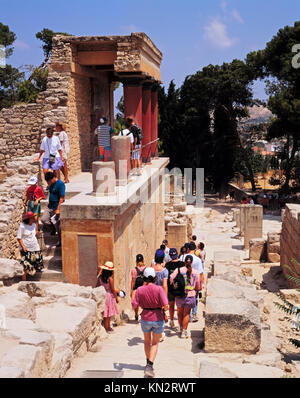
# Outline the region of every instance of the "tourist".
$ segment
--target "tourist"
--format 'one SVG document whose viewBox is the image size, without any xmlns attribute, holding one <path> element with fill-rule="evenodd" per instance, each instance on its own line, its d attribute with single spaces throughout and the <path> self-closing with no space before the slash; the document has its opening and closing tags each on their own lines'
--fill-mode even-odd
<svg viewBox="0 0 300 398">
<path fill-rule="evenodd" d="M 154 268 L 156 275 L 156 279 L 155 284 L 162 287 L 164 290 L 167 297 L 168 295 L 168 278 L 169 274 L 167 269 L 165 267 L 165 255 L 164 250 L 160 249 L 156 251 L 155 256 L 153 268 Z M 161 341 L 163 341 L 165 337 L 165 332 L 164 334 L 163 332 Z M 167 322 L 167 318 L 166 316 L 166 320 Z"/>
<path fill-rule="evenodd" d="M 192 256 L 193 260 L 192 265 L 193 269 L 199 274 L 202 281 L 204 280 L 204 271 L 202 262 L 200 258 L 195 254 L 197 249 L 195 244 L 196 243 L 192 242 L 189 245 L 189 250 L 187 255 L 183 256 L 183 260 L 181 261 L 185 261 L 186 256 L 188 255 Z M 191 322 L 198 322 L 197 309 L 198 311 L 198 295 L 196 298 L 196 305 L 191 312 L 190 321 Z"/>
<path fill-rule="evenodd" d="M 107 333 L 113 333 L 114 330 L 111 327 L 111 318 L 119 314 L 118 307 L 117 305 L 119 301 L 118 294 L 121 291 L 114 288 L 114 276 L 113 278 L 114 271 L 114 264 L 109 261 L 104 264 L 99 266 L 98 281 L 97 285 L 105 287 L 106 295 L 105 307 L 103 313 L 104 327 Z"/>
<path fill-rule="evenodd" d="M 173 286 L 170 282 L 170 277 L 174 270 L 180 268 L 184 267 L 184 262 L 180 261 L 179 258 L 178 253 L 176 248 L 171 248 L 169 251 L 169 255 L 171 259 L 171 261 L 166 263 L 165 267 L 168 271 L 168 300 L 169 304 L 170 324 L 170 328 L 173 329 L 175 328 L 174 318 L 175 308 L 175 297 L 173 294 Z"/>
<path fill-rule="evenodd" d="M 265 193 L 262 200 L 263 212 L 265 214 L 269 206 L 269 199 Z"/>
<path fill-rule="evenodd" d="M 39 157 L 34 160 L 39 162 L 44 153 L 42 165 L 44 175 L 50 170 L 52 170 L 57 178 L 58 176 L 58 172 L 64 165 L 64 159 L 60 142 L 59 138 L 53 135 L 55 130 L 52 128 L 47 128 L 46 133 L 46 137 L 43 138 L 40 149 L 40 153 Z"/>
<path fill-rule="evenodd" d="M 98 138 L 98 142 L 100 161 L 105 161 L 103 162 L 111 161 L 111 136 L 114 132 L 114 130 L 108 125 L 108 121 L 107 118 L 103 117 L 104 118 L 100 118 L 100 124 L 97 129 Z"/>
<path fill-rule="evenodd" d="M 166 240 L 163 240 L 162 244 L 165 245 L 165 251 L 164 249 L 165 255 L 165 263 L 170 262 L 171 260 L 170 256 L 169 255 L 169 250 L 170 250 L 168 246 L 168 240 L 164 239 Z"/>
<path fill-rule="evenodd" d="M 192 242 L 194 242 L 197 247 L 197 237 L 198 236 L 194 235 L 192 237 Z"/>
<path fill-rule="evenodd" d="M 134 167 L 133 160 L 133 156 L 134 138 L 132 132 L 130 131 L 131 125 L 131 124 L 127 119 L 125 122 L 125 129 L 120 132 L 119 135 L 120 136 L 128 136 L 130 139 L 130 145 L 131 157 L 130 155 L 131 161 L 131 169 L 135 168 Z"/>
<path fill-rule="evenodd" d="M 28 183 L 29 187 L 28 187 L 26 192 L 25 207 L 26 207 L 28 212 L 33 212 L 35 217 L 36 231 L 37 236 L 39 233 L 39 225 L 38 225 L 41 209 L 40 201 L 45 198 L 45 196 L 42 188 L 37 184 L 38 180 L 37 177 L 33 176 L 29 179 Z"/>
<path fill-rule="evenodd" d="M 254 205 L 255 203 L 253 197 L 250 198 L 250 203 L 248 204 Z"/>
<path fill-rule="evenodd" d="M 133 148 L 133 157 L 132 155 L 133 161 L 133 172 L 137 175 L 141 175 L 141 152 L 143 135 L 142 130 L 136 123 L 134 119 L 132 117 L 127 119 L 128 123 L 130 123 L 130 130 L 133 135 L 134 139 Z"/>
<path fill-rule="evenodd" d="M 180 258 L 179 256 L 180 261 L 183 261 L 184 258 L 187 253 L 187 249 L 186 246 L 183 246 L 180 250 Z"/>
<path fill-rule="evenodd" d="M 62 148 L 62 152 L 64 160 L 64 165 L 61 169 L 63 173 L 64 177 L 64 181 L 65 183 L 69 183 L 70 182 L 68 176 L 68 169 L 67 160 L 69 155 L 70 149 L 69 141 L 68 136 L 65 130 L 66 130 L 65 125 L 57 122 L 56 126 L 56 130 L 59 134 L 58 135 Z"/>
<path fill-rule="evenodd" d="M 48 205 L 45 209 L 41 220 L 44 224 L 52 226 L 52 236 L 57 232 L 58 236 L 58 242 L 57 247 L 61 247 L 61 239 L 60 216 L 60 211 L 61 205 L 65 200 L 65 184 L 55 176 L 53 172 L 46 172 L 45 178 L 48 184 L 49 192 L 49 201 Z"/>
<path fill-rule="evenodd" d="M 143 272 L 145 268 L 144 259 L 144 258 L 142 254 L 138 254 L 136 257 L 136 266 L 131 272 L 131 298 L 133 301 L 137 288 L 143 285 Z M 138 308 L 136 308 L 135 311 L 135 320 L 138 321 Z"/>
<path fill-rule="evenodd" d="M 243 197 L 241 203 L 242 205 L 246 205 L 247 203 L 247 201 L 246 197 Z"/>
<path fill-rule="evenodd" d="M 190 315 L 191 310 L 196 307 L 196 299 L 201 288 L 201 283 L 200 276 L 198 272 L 192 268 L 193 258 L 191 255 L 186 255 L 184 267 L 180 268 L 180 272 L 183 276 L 185 280 L 185 297 L 176 297 L 175 301 L 177 308 L 178 320 L 180 328 L 180 338 L 188 338 L 188 334 L 187 331 Z M 178 273 L 178 269 L 175 269 L 170 278 L 170 282 L 172 285 Z"/>
<path fill-rule="evenodd" d="M 168 308 L 168 302 L 167 297 L 162 287 L 154 284 L 156 277 L 155 270 L 151 267 L 147 267 L 144 271 L 144 285 L 138 288 L 132 303 L 133 308 L 141 307 L 143 310 L 141 314 L 141 327 L 144 334 L 144 347 L 147 363 L 145 370 L 145 376 L 155 378 L 154 368 L 153 367 L 158 350 L 158 346 L 161 339 L 165 324 L 165 317 L 164 313 Z"/>
<path fill-rule="evenodd" d="M 34 276 L 37 272 L 41 272 L 43 268 L 43 259 L 39 244 L 37 240 L 36 234 L 36 230 L 35 217 L 33 212 L 27 212 L 22 218 L 22 222 L 20 226 L 17 234 L 17 238 L 19 245 L 21 256 L 21 264 L 23 265 L 24 273 L 22 277 L 22 281 L 26 281 L 26 275 Z"/>
<path fill-rule="evenodd" d="M 202 263 L 202 266 L 204 272 L 204 268 L 206 257 L 205 244 L 202 242 L 200 242 L 198 246 L 198 249 L 195 254 L 199 257 Z"/>
</svg>

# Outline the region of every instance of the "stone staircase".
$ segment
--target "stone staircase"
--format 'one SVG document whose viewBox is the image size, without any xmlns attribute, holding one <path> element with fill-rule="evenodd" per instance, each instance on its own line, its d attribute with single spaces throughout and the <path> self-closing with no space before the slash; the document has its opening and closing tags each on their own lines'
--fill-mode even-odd
<svg viewBox="0 0 300 398">
<path fill-rule="evenodd" d="M 27 281 L 45 281 L 62 282 L 66 282 L 62 270 L 62 254 L 61 247 L 56 247 L 57 242 L 58 244 L 58 239 L 57 235 L 53 236 L 51 234 L 51 229 L 49 226 L 45 226 L 40 222 L 39 228 L 40 232 L 39 242 L 43 255 L 44 270 L 40 273 L 36 273 L 36 275 L 32 277 L 27 274 Z M 48 200 L 46 199 L 41 201 L 41 216 L 43 213 L 43 211 L 48 204 Z"/>
</svg>

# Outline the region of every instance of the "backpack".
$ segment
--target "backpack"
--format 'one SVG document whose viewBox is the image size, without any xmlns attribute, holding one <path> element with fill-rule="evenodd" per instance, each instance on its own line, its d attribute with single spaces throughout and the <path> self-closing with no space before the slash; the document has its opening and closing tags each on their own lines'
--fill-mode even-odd
<svg viewBox="0 0 300 398">
<path fill-rule="evenodd" d="M 181 274 L 180 269 L 179 267 L 178 269 L 178 273 L 174 279 L 173 281 L 173 285 L 172 294 L 176 297 L 180 297 L 182 298 L 186 296 L 185 290 L 186 288 L 186 282 L 184 276 Z"/>
<path fill-rule="evenodd" d="M 144 282 L 143 277 L 143 271 L 140 271 L 137 266 L 135 269 L 136 269 L 137 273 L 137 277 L 136 277 L 134 285 L 133 290 L 137 290 L 139 288 L 137 287 L 143 286 Z"/>
<path fill-rule="evenodd" d="M 134 137 L 138 137 L 137 138 L 140 143 L 143 139 L 143 133 L 142 129 L 138 125 L 134 125 L 133 127 L 132 125 L 132 130 Z"/>
</svg>

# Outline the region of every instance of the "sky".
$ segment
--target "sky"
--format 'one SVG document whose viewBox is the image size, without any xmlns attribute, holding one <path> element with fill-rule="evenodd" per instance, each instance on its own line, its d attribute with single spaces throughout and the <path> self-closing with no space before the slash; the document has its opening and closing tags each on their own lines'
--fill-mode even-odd
<svg viewBox="0 0 300 398">
<path fill-rule="evenodd" d="M 44 60 L 40 42 L 34 35 L 45 27 L 57 32 L 65 32 L 75 35 L 128 35 L 132 32 L 145 32 L 162 52 L 161 79 L 166 89 L 172 79 L 177 87 L 181 86 L 186 76 L 193 74 L 208 64 L 221 64 L 236 59 L 244 59 L 249 52 L 265 48 L 266 43 L 282 28 L 287 25 L 293 25 L 296 20 L 300 20 L 300 0 L 147 0 L 52 0 L 48 2 L 37 0 L 0 0 L 0 21 L 16 33 L 17 39 L 14 45 L 14 54 L 6 61 L 16 67 L 26 64 L 38 65 Z M 266 99 L 263 84 L 256 83 L 254 93 L 256 98 Z"/>
</svg>

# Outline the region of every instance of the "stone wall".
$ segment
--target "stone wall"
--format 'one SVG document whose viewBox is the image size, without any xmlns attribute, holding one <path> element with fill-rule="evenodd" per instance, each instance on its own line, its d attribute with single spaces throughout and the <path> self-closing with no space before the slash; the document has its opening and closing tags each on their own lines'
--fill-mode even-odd
<svg viewBox="0 0 300 398">
<path fill-rule="evenodd" d="M 27 187 L 27 183 L 30 177 L 34 175 L 38 177 L 39 182 L 41 185 L 41 173 L 40 164 L 34 162 L 35 155 L 27 157 L 16 158 L 12 161 L 7 162 L 7 177 L 0 186 L 0 257 L 9 258 L 18 258 L 19 254 L 18 243 L 16 238 L 18 229 L 22 219 L 22 215 L 25 209 L 24 207 L 25 193 Z"/>
<path fill-rule="evenodd" d="M 74 285 L 49 282 L 21 282 L 18 286 L 18 290 L 5 290 L 8 288 L 0 288 L 0 304 L 5 307 L 6 317 L 5 328 L 0 330 L 0 378 L 63 378 L 70 367 L 74 359 L 96 349 L 106 334 L 101 324 L 102 317 L 101 313 L 104 309 L 106 293 L 103 287 L 93 289 Z"/>
<path fill-rule="evenodd" d="M 293 265 L 293 260 L 300 262 L 300 205 L 292 204 L 287 204 L 286 209 L 284 213 L 280 243 L 280 248 L 281 266 L 286 277 L 290 272 L 283 266 L 288 265 L 293 269 L 297 269 L 294 263 Z M 290 287 L 297 287 L 292 281 L 288 281 Z M 299 273 L 299 266 L 298 271 Z"/>
</svg>

